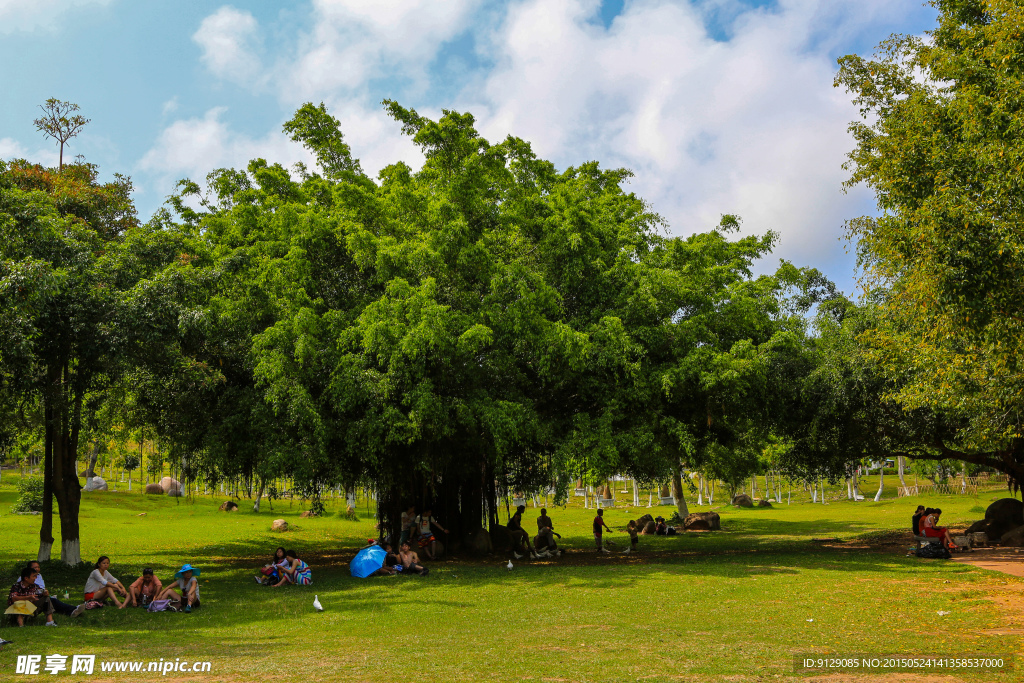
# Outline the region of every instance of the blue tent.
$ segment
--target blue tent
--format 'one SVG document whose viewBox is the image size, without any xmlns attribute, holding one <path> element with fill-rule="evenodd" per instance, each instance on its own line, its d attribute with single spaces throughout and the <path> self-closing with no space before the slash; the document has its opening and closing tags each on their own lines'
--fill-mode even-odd
<svg viewBox="0 0 1024 683">
<path fill-rule="evenodd" d="M 357 578 L 365 578 L 369 576 L 374 572 L 382 567 L 385 561 L 386 553 L 380 546 L 372 545 L 359 551 L 350 564 L 351 575 Z"/>
</svg>

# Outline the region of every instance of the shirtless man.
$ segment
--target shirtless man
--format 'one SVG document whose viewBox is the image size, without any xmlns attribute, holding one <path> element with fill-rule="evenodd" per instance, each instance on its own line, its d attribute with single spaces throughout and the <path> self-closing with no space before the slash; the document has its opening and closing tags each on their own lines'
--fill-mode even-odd
<svg viewBox="0 0 1024 683">
<path fill-rule="evenodd" d="M 408 540 L 401 544 L 400 549 L 399 556 L 403 569 L 403 574 L 408 573 L 412 573 L 425 576 L 429 573 L 428 569 L 419 564 L 419 558 L 416 552 L 412 550 Z"/>
</svg>

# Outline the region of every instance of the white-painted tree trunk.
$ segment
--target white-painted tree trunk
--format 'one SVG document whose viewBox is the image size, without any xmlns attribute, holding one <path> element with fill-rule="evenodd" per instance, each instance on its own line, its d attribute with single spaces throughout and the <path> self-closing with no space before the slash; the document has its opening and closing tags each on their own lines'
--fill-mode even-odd
<svg viewBox="0 0 1024 683">
<path fill-rule="evenodd" d="M 884 487 L 884 462 L 883 466 L 879 468 L 880 480 L 879 484 L 879 488 L 874 498 L 874 501 L 877 502 L 880 500 L 883 493 Z"/>
<path fill-rule="evenodd" d="M 851 482 L 851 477 L 846 477 L 847 492 L 847 496 L 848 500 L 852 499 L 853 497 Z"/>
<path fill-rule="evenodd" d="M 52 542 L 48 542 L 40 541 L 39 549 L 37 555 L 37 561 L 42 562 L 48 562 L 51 558 L 52 546 Z"/>
<path fill-rule="evenodd" d="M 72 566 L 80 564 L 82 562 L 80 550 L 80 539 L 62 540 L 61 557 L 62 562 Z"/>
<path fill-rule="evenodd" d="M 905 479 L 905 461 L 904 456 L 897 456 L 897 461 L 898 475 L 900 482 L 901 486 L 905 488 L 907 485 Z"/>
<path fill-rule="evenodd" d="M 790 482 L 790 485 L 788 493 L 787 505 L 791 505 L 792 489 L 792 482 Z"/>
<path fill-rule="evenodd" d="M 812 503 L 817 503 L 818 495 L 818 491 L 816 485 L 812 487 L 811 491 L 812 495 Z"/>
<path fill-rule="evenodd" d="M 703 506 L 704 481 L 703 477 L 699 475 L 698 478 L 698 500 L 697 502 L 698 506 Z"/>
<path fill-rule="evenodd" d="M 589 486 L 585 486 L 584 491 L 585 509 L 589 509 Z"/>
<path fill-rule="evenodd" d="M 751 481 L 751 492 L 750 497 L 755 500 L 757 496 L 756 487 L 756 475 L 753 475 Z"/>
<path fill-rule="evenodd" d="M 637 482 L 634 478 L 633 483 L 633 503 L 634 507 L 638 507 L 640 503 L 639 500 L 639 491 Z"/>
<path fill-rule="evenodd" d="M 818 483 L 821 490 L 821 504 L 826 504 L 826 498 L 825 493 L 824 484 L 823 480 L 819 478 Z"/>
</svg>

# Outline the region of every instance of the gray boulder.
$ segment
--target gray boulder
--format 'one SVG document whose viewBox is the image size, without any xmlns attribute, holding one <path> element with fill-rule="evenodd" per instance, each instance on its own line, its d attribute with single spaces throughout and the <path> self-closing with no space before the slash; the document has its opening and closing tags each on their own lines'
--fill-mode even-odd
<svg viewBox="0 0 1024 683">
<path fill-rule="evenodd" d="M 1000 538 L 1000 545 L 1008 547 L 1024 547 L 1024 524 L 1004 534 Z"/>
<path fill-rule="evenodd" d="M 164 490 L 159 483 L 150 483 L 146 485 L 144 493 L 152 495 L 164 495 Z"/>
<path fill-rule="evenodd" d="M 703 513 L 692 513 L 686 516 L 683 521 L 683 527 L 688 531 L 697 531 L 706 530 L 708 531 L 721 529 L 719 513 L 714 512 L 707 512 Z"/>
<path fill-rule="evenodd" d="M 773 508 L 773 506 L 768 500 L 764 499 L 760 499 L 757 504 L 757 507 L 764 508 Z"/>
<path fill-rule="evenodd" d="M 750 496 L 744 493 L 740 493 L 735 496 L 732 501 L 733 506 L 741 507 L 750 508 L 754 507 L 754 503 Z"/>
<path fill-rule="evenodd" d="M 104 479 L 98 476 L 94 476 L 86 482 L 84 489 L 86 491 L 108 491 L 108 486 Z"/>
</svg>

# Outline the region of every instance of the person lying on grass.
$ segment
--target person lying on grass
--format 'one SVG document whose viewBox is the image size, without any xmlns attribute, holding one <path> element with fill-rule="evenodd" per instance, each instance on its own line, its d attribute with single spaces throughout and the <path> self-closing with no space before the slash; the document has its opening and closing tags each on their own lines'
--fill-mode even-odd
<svg viewBox="0 0 1024 683">
<path fill-rule="evenodd" d="M 255 577 L 257 583 L 261 585 L 272 585 L 277 583 L 281 580 L 283 567 L 290 566 L 290 562 L 286 555 L 285 547 L 278 547 L 270 563 L 264 566 L 261 570 L 261 575 Z"/>
<path fill-rule="evenodd" d="M 525 510 L 525 505 L 521 505 L 516 507 L 516 512 L 511 516 L 506 527 L 513 545 L 513 554 L 516 559 L 520 559 L 523 555 L 529 553 L 534 559 L 537 555 L 530 550 L 530 541 L 528 533 L 522 527 L 522 515 Z"/>
<path fill-rule="evenodd" d="M 413 551 L 408 541 L 400 545 L 399 557 L 403 568 L 403 574 L 408 573 L 425 576 L 429 573 L 428 569 L 419 564 L 419 558 L 416 552 Z"/>
<path fill-rule="evenodd" d="M 129 587 L 129 596 L 125 603 L 134 606 L 145 607 L 160 595 L 163 589 L 162 582 L 156 578 L 151 568 L 144 568 L 142 572 L 142 576 L 132 583 Z"/>
<path fill-rule="evenodd" d="M 183 611 L 187 613 L 200 606 L 200 594 L 197 576 L 201 575 L 200 569 L 186 563 L 174 575 L 175 581 L 161 593 L 158 599 L 162 600 L 169 599 L 176 608 L 181 608 L 182 603 L 184 603 Z"/>
<path fill-rule="evenodd" d="M 418 543 L 421 551 L 431 560 L 435 560 L 436 546 L 436 539 L 431 528 L 435 527 L 447 535 L 448 531 L 437 522 L 431 515 L 432 510 L 428 507 L 421 514 L 415 518 L 415 526 L 418 531 L 419 537 Z"/>
<path fill-rule="evenodd" d="M 311 576 L 311 569 L 305 562 L 298 558 L 295 550 L 286 550 L 286 558 L 289 564 L 281 568 L 282 579 L 273 587 L 278 587 L 287 584 L 304 585 L 302 586 L 310 585 L 312 581 Z"/>
<path fill-rule="evenodd" d="M 606 528 L 610 534 L 612 531 L 605 522 L 603 516 L 604 509 L 597 509 L 597 515 L 593 521 L 593 531 L 595 540 L 596 550 L 599 553 L 610 553 L 610 551 L 603 547 L 603 532 Z"/>
<path fill-rule="evenodd" d="M 66 616 L 77 617 L 84 611 L 85 607 L 84 602 L 78 606 L 72 606 L 63 602 L 50 595 L 50 601 L 53 606 L 55 612 Z M 35 584 L 46 591 L 46 586 L 41 574 L 41 564 L 37 561 L 29 561 L 26 566 L 36 572 Z"/>
<path fill-rule="evenodd" d="M 6 614 L 12 616 L 14 622 L 20 627 L 24 626 L 25 618 L 32 618 L 41 613 L 46 615 L 46 626 L 56 626 L 53 617 L 55 609 L 47 590 L 39 586 L 35 581 L 38 573 L 30 567 L 26 567 L 21 570 L 19 580 L 12 586 L 8 596 Z M 79 616 L 84 609 L 84 605 L 79 605 L 66 615 L 71 616 Z"/>
<path fill-rule="evenodd" d="M 101 556 L 94 565 L 94 569 L 90 574 L 84 587 L 84 597 L 86 602 L 91 601 L 103 602 L 106 598 L 110 598 L 120 609 L 126 606 L 117 599 L 118 592 L 127 599 L 128 593 L 123 584 L 109 573 L 110 561 L 109 556 Z"/>
</svg>

